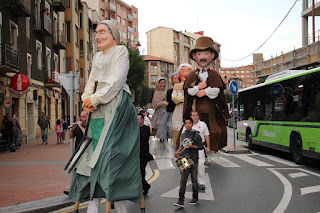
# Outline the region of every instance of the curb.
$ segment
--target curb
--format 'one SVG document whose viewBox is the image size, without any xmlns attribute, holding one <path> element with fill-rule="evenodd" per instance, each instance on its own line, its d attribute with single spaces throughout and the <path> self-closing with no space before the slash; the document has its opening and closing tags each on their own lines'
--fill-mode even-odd
<svg viewBox="0 0 320 213">
<path fill-rule="evenodd" d="M 9 206 L 0 208 L 0 212 L 3 213 L 13 213 L 11 212 L 20 213 L 46 213 L 48 212 L 57 210 L 71 205 L 74 205 L 74 202 L 68 199 L 68 196 L 64 195 L 60 195 L 62 196 L 58 196 L 44 199 L 25 203 Z"/>
<path fill-rule="evenodd" d="M 248 149 L 240 147 L 238 147 L 238 149 L 231 148 L 225 147 L 221 149 L 222 152 L 230 154 L 251 154 L 251 151 Z"/>
</svg>

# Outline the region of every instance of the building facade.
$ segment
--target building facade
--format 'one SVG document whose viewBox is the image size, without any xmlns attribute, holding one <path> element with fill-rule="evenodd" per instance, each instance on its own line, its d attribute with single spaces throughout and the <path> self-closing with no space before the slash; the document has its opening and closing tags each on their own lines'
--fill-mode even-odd
<svg viewBox="0 0 320 213">
<path fill-rule="evenodd" d="M 222 79 L 226 82 L 230 83 L 229 79 L 239 79 L 237 81 L 239 89 L 245 88 L 248 87 L 255 85 L 255 82 L 251 75 L 252 70 L 252 66 L 251 65 L 247 65 L 247 66 L 236 67 L 226 68 L 221 68 L 221 70 L 220 74 Z"/>
<path fill-rule="evenodd" d="M 60 13 L 65 10 L 65 0 L 37 0 L 33 1 L 29 0 L 6 0 L 0 5 L 1 23 L 1 55 L 0 80 L 2 83 L 0 90 L 0 97 L 3 96 L 5 100 L 5 104 L 0 104 L 0 120 L 7 113 L 17 113 L 19 118 L 23 134 L 29 139 L 33 138 L 40 135 L 40 129 L 37 123 L 38 118 L 41 111 L 45 111 L 51 122 L 52 126 L 61 115 L 61 88 L 57 81 L 56 77 L 59 70 L 59 55 L 61 50 L 65 48 L 64 43 L 64 35 L 59 32 L 59 25 Z M 30 91 L 25 94 L 14 94 L 10 89 L 10 82 L 15 73 L 20 73 L 27 76 L 30 83 L 29 87 Z"/>
<path fill-rule="evenodd" d="M 174 73 L 180 64 L 184 63 L 188 63 L 194 66 L 194 61 L 189 58 L 189 54 L 190 50 L 194 48 L 195 43 L 195 39 L 181 32 L 175 30 L 171 28 L 163 27 L 157 27 L 147 32 L 147 54 L 161 58 L 165 58 L 169 60 L 174 62 Z"/>
<path fill-rule="evenodd" d="M 221 63 L 220 56 L 221 58 L 220 53 L 220 46 L 222 45 L 217 42 L 213 40 L 214 47 L 217 51 L 219 53 L 219 57 L 215 60 L 212 63 L 212 69 L 218 71 L 220 74 Z M 184 32 L 184 34 L 193 38 L 196 40 L 200 37 L 204 36 L 204 32 L 202 31 L 198 31 L 200 32 L 193 32 L 195 33 L 188 32 Z"/>
<path fill-rule="evenodd" d="M 166 88 L 169 89 L 172 87 L 170 78 L 174 71 L 174 62 L 168 59 L 162 58 L 157 57 L 149 55 L 145 55 L 144 58 L 147 64 L 145 74 L 145 82 L 147 87 L 152 88 L 156 88 L 156 80 L 160 77 L 166 78 L 167 86 Z"/>
<path fill-rule="evenodd" d="M 111 20 L 118 24 L 117 25 L 120 31 L 120 42 L 127 43 L 128 41 L 131 46 L 135 47 L 139 46 L 138 39 L 139 41 L 138 24 L 138 10 L 136 7 L 128 5 L 128 4 L 121 0 L 98 0 L 94 1 L 90 0 L 85 0 L 89 8 L 96 10 L 98 12 L 100 20 Z"/>
</svg>

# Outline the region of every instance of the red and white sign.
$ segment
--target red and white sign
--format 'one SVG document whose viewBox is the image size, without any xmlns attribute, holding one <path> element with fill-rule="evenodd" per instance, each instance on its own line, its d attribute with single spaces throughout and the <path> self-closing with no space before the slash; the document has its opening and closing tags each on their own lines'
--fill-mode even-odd
<svg viewBox="0 0 320 213">
<path fill-rule="evenodd" d="M 27 76 L 23 74 L 19 73 L 15 75 L 11 78 L 11 86 L 10 91 L 16 94 L 24 94 L 30 91 L 29 84 L 29 80 Z"/>
</svg>

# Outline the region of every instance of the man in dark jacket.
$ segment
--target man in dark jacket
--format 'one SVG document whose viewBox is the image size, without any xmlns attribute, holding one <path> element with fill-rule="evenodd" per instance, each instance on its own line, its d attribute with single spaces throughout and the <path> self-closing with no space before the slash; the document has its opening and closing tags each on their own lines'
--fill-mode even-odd
<svg viewBox="0 0 320 213">
<path fill-rule="evenodd" d="M 48 126 L 50 129 L 50 122 L 48 116 L 45 115 L 45 111 L 42 111 L 41 114 L 41 116 L 39 116 L 38 121 L 38 125 L 39 125 L 41 129 L 42 143 L 43 144 L 47 145 L 48 141 Z"/>
<path fill-rule="evenodd" d="M 138 117 L 138 120 L 140 128 L 140 166 L 141 174 L 143 189 L 143 193 L 144 195 L 148 194 L 148 191 L 150 188 L 151 187 L 145 179 L 145 169 L 147 165 L 148 161 L 152 160 L 153 158 L 151 154 L 149 152 L 149 143 L 150 131 L 150 127 L 145 125 L 144 124 L 144 115 L 140 113 L 137 117 Z"/>
</svg>

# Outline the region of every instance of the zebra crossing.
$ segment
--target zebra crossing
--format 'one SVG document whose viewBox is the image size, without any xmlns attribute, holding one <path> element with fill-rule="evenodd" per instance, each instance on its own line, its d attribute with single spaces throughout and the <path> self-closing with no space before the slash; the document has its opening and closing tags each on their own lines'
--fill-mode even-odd
<svg viewBox="0 0 320 213">
<path fill-rule="evenodd" d="M 210 153 L 207 160 L 210 162 L 210 165 L 215 165 L 227 168 L 237 168 L 241 167 L 246 163 L 252 166 L 269 168 L 270 167 L 302 167 L 289 160 L 283 159 L 278 157 L 265 154 L 259 154 L 255 153 L 251 154 L 234 154 L 220 153 L 218 158 L 214 153 Z M 174 160 L 172 160 L 172 157 L 164 157 L 162 158 L 155 158 L 155 162 L 160 170 L 171 169 L 176 169 L 176 165 L 174 165 Z"/>
</svg>

